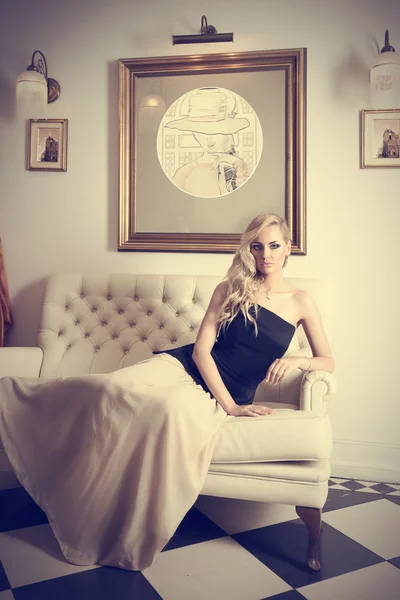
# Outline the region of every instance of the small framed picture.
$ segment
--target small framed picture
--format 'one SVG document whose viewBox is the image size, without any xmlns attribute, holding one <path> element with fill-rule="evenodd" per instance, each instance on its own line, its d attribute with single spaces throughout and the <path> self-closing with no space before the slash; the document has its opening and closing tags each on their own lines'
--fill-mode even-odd
<svg viewBox="0 0 400 600">
<path fill-rule="evenodd" d="M 28 170 L 49 171 L 67 171 L 67 137 L 68 119 L 29 119 L 29 126 L 28 166 Z"/>
<path fill-rule="evenodd" d="M 361 148 L 361 168 L 400 168 L 400 109 L 393 110 L 361 110 L 361 134 L 362 139 Z"/>
</svg>

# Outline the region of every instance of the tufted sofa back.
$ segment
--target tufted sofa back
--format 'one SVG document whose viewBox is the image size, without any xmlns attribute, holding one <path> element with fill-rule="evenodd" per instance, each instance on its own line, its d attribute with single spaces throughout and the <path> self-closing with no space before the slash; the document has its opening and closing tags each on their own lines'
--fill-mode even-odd
<svg viewBox="0 0 400 600">
<path fill-rule="evenodd" d="M 151 356 L 153 352 L 193 343 L 213 291 L 222 278 L 217 276 L 171 275 L 99 274 L 59 273 L 49 277 L 42 305 L 42 322 L 37 341 L 45 353 L 40 377 L 47 378 L 94 373 L 106 373 L 132 365 Z M 310 354 L 310 348 L 301 326 L 297 330 L 286 354 Z M 288 279 L 287 281 L 310 292 L 319 304 L 321 283 L 313 279 Z"/>
</svg>

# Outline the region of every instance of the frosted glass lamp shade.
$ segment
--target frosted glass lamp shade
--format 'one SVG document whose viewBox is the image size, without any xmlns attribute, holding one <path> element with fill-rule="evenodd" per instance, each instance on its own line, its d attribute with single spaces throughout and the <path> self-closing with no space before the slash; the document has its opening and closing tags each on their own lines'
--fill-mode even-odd
<svg viewBox="0 0 400 600">
<path fill-rule="evenodd" d="M 33 118 L 35 119 L 47 117 L 48 93 L 48 88 L 46 78 L 40 73 L 33 70 L 26 70 L 17 79 L 16 94 L 17 92 L 17 109 L 18 115 L 24 118 Z"/>
<path fill-rule="evenodd" d="M 389 43 L 389 33 L 386 29 L 385 38 L 385 45 L 372 66 L 370 70 L 370 101 L 373 109 L 396 109 L 400 108 L 400 56 Z"/>
</svg>

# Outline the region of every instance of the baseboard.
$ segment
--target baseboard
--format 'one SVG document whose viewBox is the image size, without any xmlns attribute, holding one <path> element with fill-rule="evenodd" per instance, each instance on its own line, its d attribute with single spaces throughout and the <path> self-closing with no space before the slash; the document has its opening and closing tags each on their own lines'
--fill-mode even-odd
<svg viewBox="0 0 400 600">
<path fill-rule="evenodd" d="M 389 483 L 400 483 L 400 445 L 345 439 L 334 439 L 332 456 L 331 458 L 332 476 L 370 481 Z"/>
</svg>

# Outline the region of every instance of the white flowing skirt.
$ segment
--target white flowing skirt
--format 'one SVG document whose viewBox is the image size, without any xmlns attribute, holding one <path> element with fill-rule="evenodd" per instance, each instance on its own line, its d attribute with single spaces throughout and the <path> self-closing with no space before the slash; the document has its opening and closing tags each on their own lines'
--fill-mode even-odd
<svg viewBox="0 0 400 600">
<path fill-rule="evenodd" d="M 217 434 L 227 415 L 221 406 L 197 384 L 176 359 L 166 354 L 161 354 L 128 368 L 104 375 L 89 375 L 48 380 L 6 377 L 0 380 L 0 436 L 7 455 L 21 484 L 45 512 L 66 560 L 77 565 L 104 564 L 131 570 L 141 570 L 149 566 L 171 537 L 202 489 L 209 466 Z"/>
</svg>

